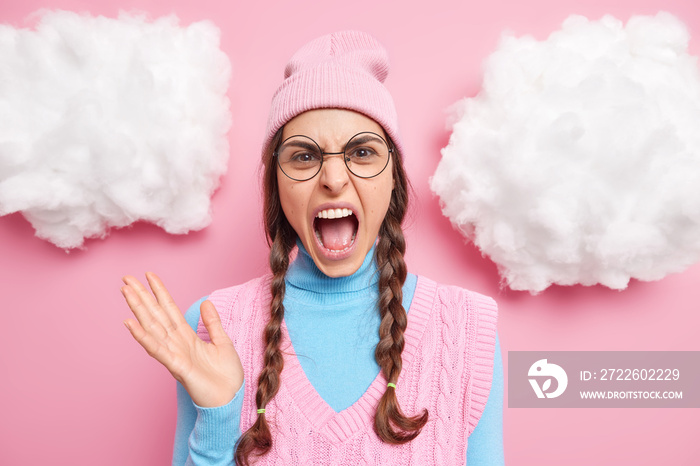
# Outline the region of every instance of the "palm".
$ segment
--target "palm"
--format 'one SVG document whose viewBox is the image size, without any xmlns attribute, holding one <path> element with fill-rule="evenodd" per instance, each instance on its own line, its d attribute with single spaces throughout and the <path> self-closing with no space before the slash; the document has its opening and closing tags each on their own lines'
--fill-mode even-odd
<svg viewBox="0 0 700 466">
<path fill-rule="evenodd" d="M 159 278 L 153 274 L 147 274 L 147 280 L 153 292 L 152 296 L 136 278 L 128 276 L 124 278 L 125 285 L 121 290 L 137 320 L 129 319 L 125 322 L 132 335 L 145 350 L 168 369 L 171 373 L 187 390 L 194 403 L 203 407 L 221 406 L 229 402 L 243 383 L 243 372 L 240 360 L 232 342 L 224 332 L 218 315 L 212 303 L 206 300 L 201 306 L 202 318 L 211 338 L 211 343 L 202 341 L 187 323 Z"/>
</svg>

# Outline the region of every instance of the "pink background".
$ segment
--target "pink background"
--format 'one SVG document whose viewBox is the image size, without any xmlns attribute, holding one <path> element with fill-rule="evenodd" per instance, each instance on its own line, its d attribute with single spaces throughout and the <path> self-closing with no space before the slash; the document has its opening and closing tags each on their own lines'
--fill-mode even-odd
<svg viewBox="0 0 700 466">
<path fill-rule="evenodd" d="M 448 137 L 444 109 L 462 97 L 476 95 L 481 83 L 481 61 L 494 49 L 504 29 L 543 39 L 573 12 L 597 19 L 608 12 L 626 21 L 632 14 L 655 14 L 660 8 L 674 13 L 691 28 L 691 52 L 700 55 L 700 8 L 695 0 L 588 1 L 584 0 L 519 0 L 400 2 L 400 8 L 373 1 L 244 2 L 163 0 L 81 1 L 27 0 L 20 2 L 0 0 L 0 21 L 19 27 L 28 25 L 25 18 L 38 8 L 59 8 L 115 16 L 120 9 L 146 11 L 153 17 L 176 12 L 183 24 L 206 19 L 214 21 L 222 32 L 222 48 L 233 61 L 233 82 L 229 92 L 234 122 L 230 135 L 232 157 L 228 172 L 213 199 L 213 224 L 205 230 L 176 238 L 147 223 L 114 232 L 105 240 L 88 240 L 85 249 L 67 253 L 33 236 L 33 228 L 18 214 L 0 218 L 0 291 L 4 332 L 0 344 L 0 465 L 74 464 L 79 465 L 156 465 L 170 462 L 175 420 L 175 390 L 170 375 L 143 352 L 120 322 L 130 314 L 119 292 L 121 275 L 158 271 L 183 308 L 210 291 L 260 275 L 266 270 L 267 250 L 262 233 L 256 168 L 271 95 L 281 80 L 284 65 L 293 52 L 309 39 L 334 30 L 354 28 L 372 32 L 388 48 L 393 67 L 387 83 L 399 109 L 408 168 L 416 196 L 407 230 L 409 269 L 443 282 L 461 285 L 495 297 L 501 306 L 499 329 L 505 364 L 508 350 L 699 350 L 700 264 L 656 283 L 633 282 L 624 293 L 600 287 L 554 287 L 537 296 L 500 289 L 496 267 L 454 231 L 427 187 Z M 504 407 L 505 458 L 508 465 L 617 465 L 698 464 L 700 411 L 696 409 L 511 409 Z"/>
</svg>

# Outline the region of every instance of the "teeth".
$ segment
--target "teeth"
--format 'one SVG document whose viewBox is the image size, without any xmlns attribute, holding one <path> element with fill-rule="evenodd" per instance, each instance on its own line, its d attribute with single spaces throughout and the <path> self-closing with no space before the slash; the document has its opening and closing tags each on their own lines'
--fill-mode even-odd
<svg viewBox="0 0 700 466">
<path fill-rule="evenodd" d="M 352 210 L 345 208 L 338 208 L 336 209 L 328 209 L 320 211 L 317 215 L 317 218 L 326 218 L 331 219 L 347 217 L 353 214 Z"/>
</svg>

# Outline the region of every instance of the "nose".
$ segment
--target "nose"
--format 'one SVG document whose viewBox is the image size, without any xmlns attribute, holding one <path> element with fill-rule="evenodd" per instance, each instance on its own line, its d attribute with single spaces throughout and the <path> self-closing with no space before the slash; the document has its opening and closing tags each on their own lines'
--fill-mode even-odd
<svg viewBox="0 0 700 466">
<path fill-rule="evenodd" d="M 324 188 L 333 193 L 338 193 L 342 192 L 349 182 L 349 176 L 347 168 L 344 161 L 344 153 L 339 154 L 325 155 L 321 169 L 320 180 Z"/>
</svg>

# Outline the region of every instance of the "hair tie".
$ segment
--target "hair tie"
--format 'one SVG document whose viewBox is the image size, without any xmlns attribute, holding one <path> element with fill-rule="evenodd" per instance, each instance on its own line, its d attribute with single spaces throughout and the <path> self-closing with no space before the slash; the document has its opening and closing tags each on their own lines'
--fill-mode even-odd
<svg viewBox="0 0 700 466">
<path fill-rule="evenodd" d="M 259 414 L 263 414 L 265 413 L 265 409 L 263 408 L 261 409 L 257 409 L 257 413 Z"/>
<path fill-rule="evenodd" d="M 396 389 L 396 385 L 395 384 L 390 382 L 390 383 L 387 384 L 388 387 L 392 387 L 392 388 Z"/>
</svg>

